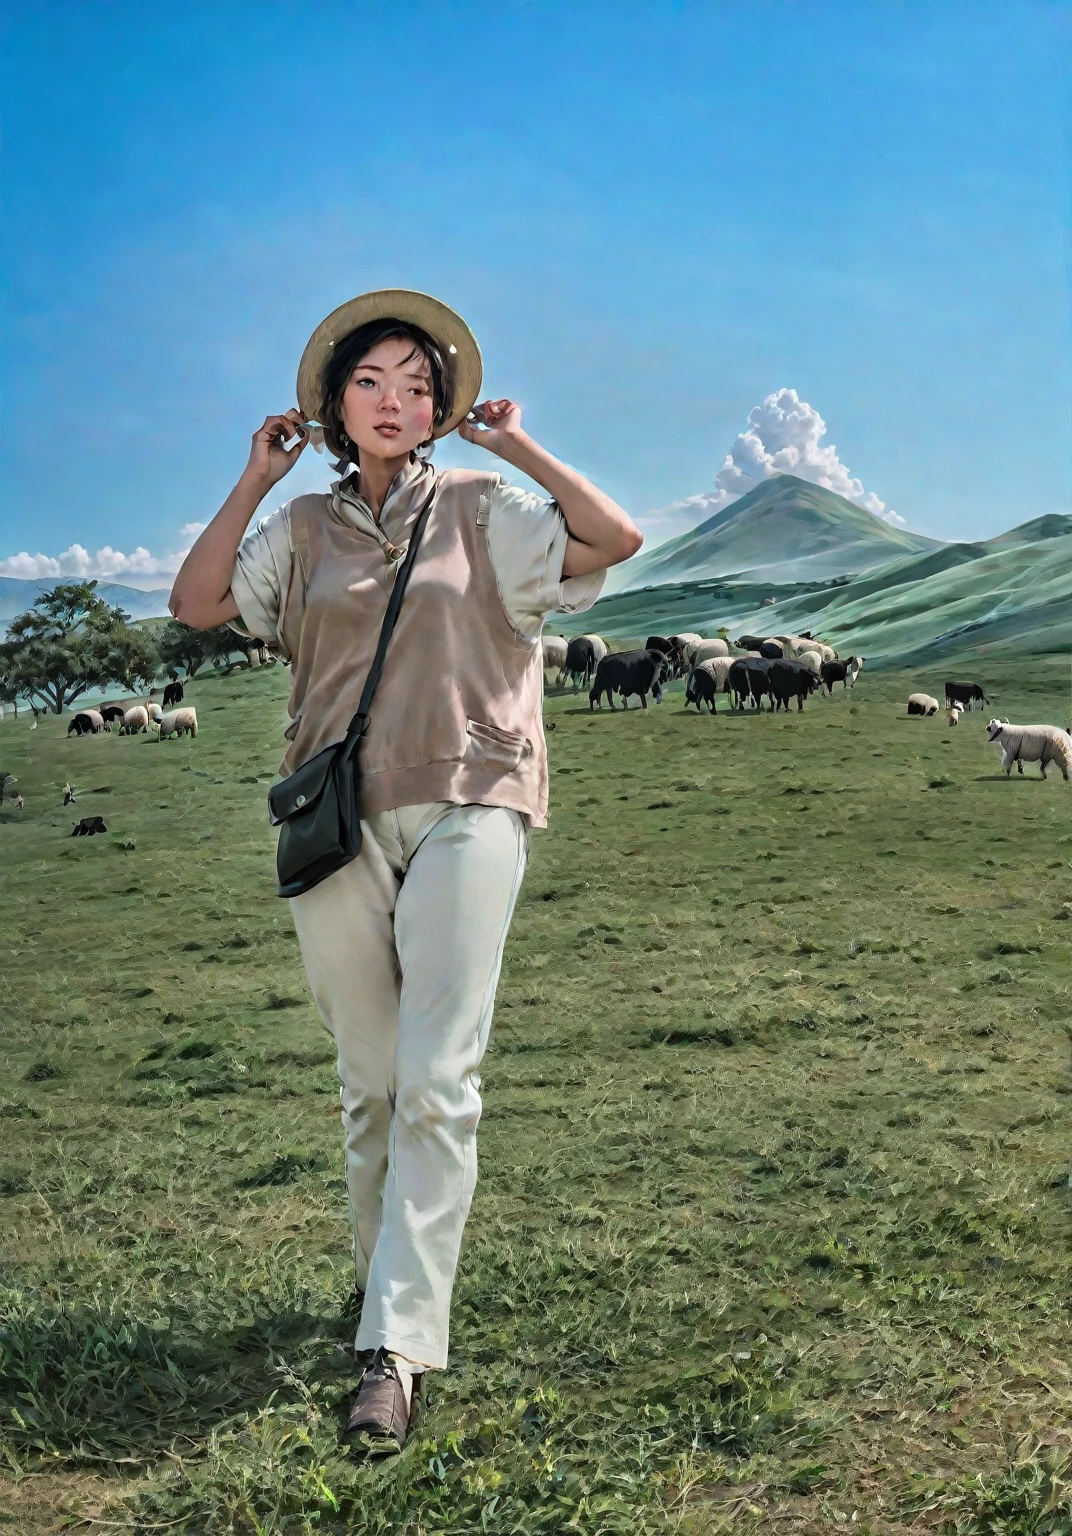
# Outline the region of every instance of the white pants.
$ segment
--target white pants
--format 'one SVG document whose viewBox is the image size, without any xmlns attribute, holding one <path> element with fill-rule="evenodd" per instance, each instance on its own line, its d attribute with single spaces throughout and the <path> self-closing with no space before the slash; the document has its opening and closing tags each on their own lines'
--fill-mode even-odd
<svg viewBox="0 0 1072 1536">
<path fill-rule="evenodd" d="M 525 869 L 528 833 L 524 817 L 505 808 L 437 803 L 379 813 L 365 821 L 361 856 L 306 893 L 290 901 L 307 976 L 322 1018 L 337 1044 L 347 1183 L 354 1229 L 357 1285 L 366 1292 L 355 1345 L 360 1350 L 384 1347 L 430 1368 L 443 1368 L 447 1359 L 450 1300 L 462 1236 L 476 1181 L 476 1131 L 481 1109 L 477 1069 L 486 1047 L 507 932 Z"/>
</svg>

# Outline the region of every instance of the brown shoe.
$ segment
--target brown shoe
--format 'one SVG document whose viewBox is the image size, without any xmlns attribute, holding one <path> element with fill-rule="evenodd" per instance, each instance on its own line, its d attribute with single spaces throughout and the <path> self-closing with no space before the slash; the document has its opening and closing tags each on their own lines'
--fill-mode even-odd
<svg viewBox="0 0 1072 1536">
<path fill-rule="evenodd" d="M 407 1412 L 405 1393 L 398 1372 L 383 1348 L 377 1350 L 371 1365 L 365 1371 L 358 1394 L 346 1423 L 344 1437 L 352 1441 L 355 1449 L 368 1456 L 392 1455 L 401 1451 L 418 1416 L 422 1376 L 413 1375 L 410 1405 Z"/>
</svg>

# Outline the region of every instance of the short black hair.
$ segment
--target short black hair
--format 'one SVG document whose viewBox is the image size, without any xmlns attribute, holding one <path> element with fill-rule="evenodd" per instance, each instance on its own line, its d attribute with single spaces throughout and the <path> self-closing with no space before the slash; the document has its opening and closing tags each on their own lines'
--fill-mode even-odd
<svg viewBox="0 0 1072 1536">
<path fill-rule="evenodd" d="M 337 343 L 323 370 L 319 419 L 329 449 L 342 460 L 353 459 L 353 453 L 341 419 L 341 404 L 343 395 L 355 368 L 366 355 L 382 341 L 394 337 L 408 338 L 414 344 L 407 360 L 420 352 L 429 364 L 434 409 L 433 428 L 439 426 L 452 415 L 454 403 L 454 386 L 453 371 L 440 346 L 431 335 L 415 324 L 391 318 L 371 320 L 352 331 Z"/>
</svg>

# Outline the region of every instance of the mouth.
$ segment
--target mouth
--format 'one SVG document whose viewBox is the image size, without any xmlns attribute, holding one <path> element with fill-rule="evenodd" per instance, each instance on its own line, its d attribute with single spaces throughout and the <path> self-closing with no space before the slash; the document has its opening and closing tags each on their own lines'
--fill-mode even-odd
<svg viewBox="0 0 1072 1536">
<path fill-rule="evenodd" d="M 385 422 L 376 425 L 375 430 L 380 436 L 388 439 L 397 437 L 401 432 L 401 428 L 397 423 L 389 422 Z"/>
</svg>

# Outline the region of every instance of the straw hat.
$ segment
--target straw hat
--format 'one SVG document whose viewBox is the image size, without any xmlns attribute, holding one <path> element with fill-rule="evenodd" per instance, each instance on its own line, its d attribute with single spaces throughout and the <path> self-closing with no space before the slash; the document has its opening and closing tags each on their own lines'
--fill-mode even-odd
<svg viewBox="0 0 1072 1536">
<path fill-rule="evenodd" d="M 335 309 L 315 330 L 302 354 L 297 377 L 297 398 L 300 411 L 306 419 L 319 420 L 322 407 L 321 387 L 324 370 L 334 346 L 358 327 L 370 321 L 389 318 L 414 324 L 424 330 L 439 344 L 447 366 L 453 370 L 454 406 L 451 416 L 434 429 L 435 439 L 452 432 L 469 413 L 477 398 L 482 380 L 482 357 L 475 337 L 461 316 L 433 296 L 406 289 L 384 289 L 359 295 Z"/>
</svg>

